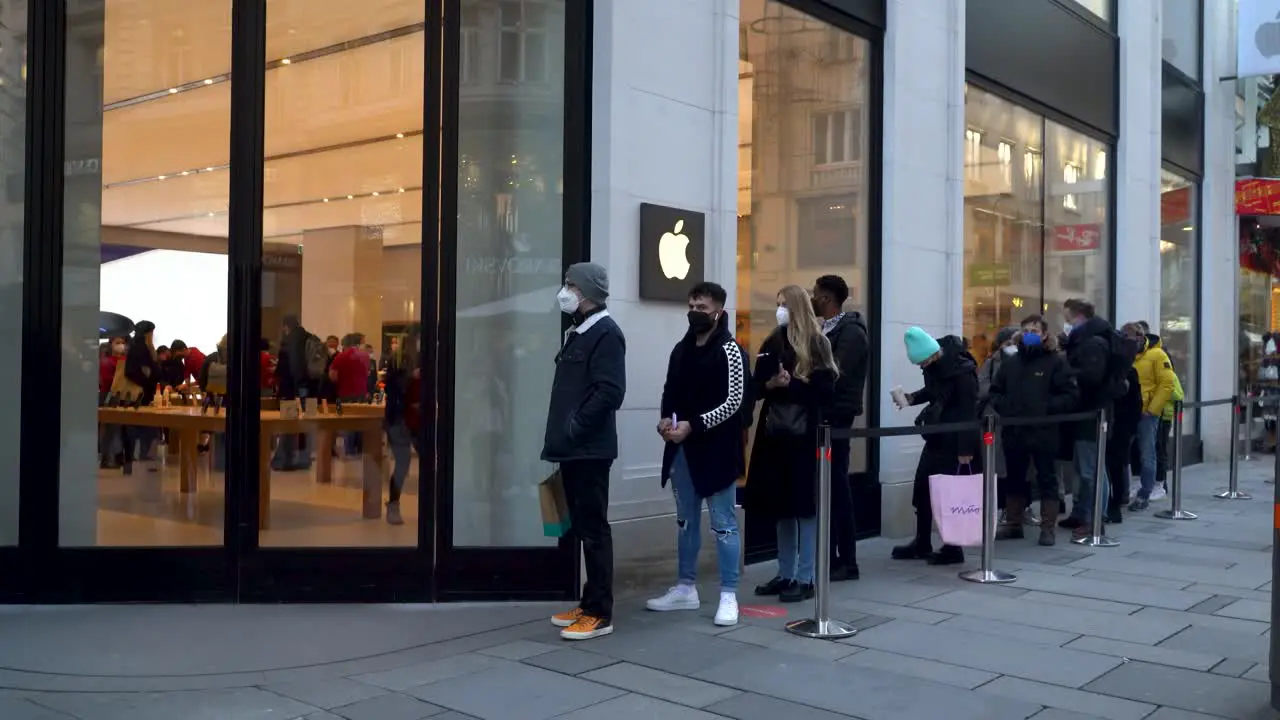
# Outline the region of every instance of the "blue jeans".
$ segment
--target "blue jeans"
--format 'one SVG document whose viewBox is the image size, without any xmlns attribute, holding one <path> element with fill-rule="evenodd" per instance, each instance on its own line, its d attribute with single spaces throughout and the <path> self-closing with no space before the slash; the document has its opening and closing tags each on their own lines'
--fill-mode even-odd
<svg viewBox="0 0 1280 720">
<path fill-rule="evenodd" d="M 815 567 L 817 516 L 805 518 L 790 518 L 777 520 L 778 576 L 784 579 L 797 581 L 803 584 L 814 583 Z"/>
<path fill-rule="evenodd" d="M 1138 447 L 1141 466 L 1140 479 L 1141 486 L 1137 496 L 1142 499 L 1149 499 L 1155 485 L 1157 464 L 1157 432 L 1159 425 L 1159 418 L 1144 413 L 1138 422 L 1135 442 Z"/>
<path fill-rule="evenodd" d="M 388 439 L 388 443 L 394 462 L 394 466 L 391 476 L 389 495 L 389 502 L 393 503 L 398 502 L 410 467 L 411 455 L 411 448 L 418 452 L 420 463 L 425 454 L 417 434 L 411 431 L 404 422 L 401 421 L 393 424 L 384 423 L 384 428 Z"/>
<path fill-rule="evenodd" d="M 676 505 L 677 523 L 679 530 L 677 547 L 678 553 L 678 585 L 694 585 L 696 581 L 697 561 L 701 545 L 701 514 L 703 499 L 697 495 L 683 449 L 678 449 L 669 473 Z M 708 510 L 710 526 L 716 538 L 718 565 L 722 592 L 736 592 L 740 578 L 739 563 L 741 543 L 734 506 L 736 485 L 730 486 L 705 499 Z"/>
<path fill-rule="evenodd" d="M 1076 440 L 1074 444 L 1073 465 L 1079 479 L 1077 492 L 1073 502 L 1071 515 L 1086 523 L 1091 521 L 1094 502 L 1095 488 L 1099 487 L 1097 475 L 1098 445 L 1097 440 Z M 1104 468 L 1104 474 L 1100 484 L 1103 495 L 1103 508 L 1106 504 L 1109 487 Z"/>
</svg>

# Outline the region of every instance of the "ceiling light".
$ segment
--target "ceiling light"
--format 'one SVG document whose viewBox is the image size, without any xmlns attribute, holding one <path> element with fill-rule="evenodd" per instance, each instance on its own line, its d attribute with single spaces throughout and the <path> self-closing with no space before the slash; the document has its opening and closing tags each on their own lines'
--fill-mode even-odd
<svg viewBox="0 0 1280 720">
<path fill-rule="evenodd" d="M 190 171 L 182 171 L 181 175 L 184 176 L 188 176 L 190 173 Z"/>
<path fill-rule="evenodd" d="M 212 167 L 206 167 L 205 170 L 206 172 L 210 172 L 214 170 L 216 168 Z"/>
<path fill-rule="evenodd" d="M 399 193 L 404 193 L 405 191 L 406 190 L 402 187 L 397 189 Z"/>
<path fill-rule="evenodd" d="M 214 80 L 211 78 L 207 79 L 203 81 L 205 85 L 210 85 L 214 83 Z"/>
<path fill-rule="evenodd" d="M 396 136 L 396 138 L 404 138 L 404 133 L 397 133 Z"/>
<path fill-rule="evenodd" d="M 330 199 L 326 197 L 327 198 L 323 198 L 323 202 L 326 203 L 327 203 L 331 200 Z"/>
<path fill-rule="evenodd" d="M 209 212 L 208 215 L 209 217 L 213 217 L 215 216 L 215 212 Z"/>
<path fill-rule="evenodd" d="M 285 58 L 281 60 L 281 64 L 286 65 L 287 65 L 291 64 L 291 60 L 289 58 Z"/>
<path fill-rule="evenodd" d="M 375 191 L 373 193 L 372 191 L 372 196 L 379 196 L 379 192 Z"/>
<path fill-rule="evenodd" d="M 160 175 L 159 177 L 158 175 L 158 179 L 162 181 L 166 179 L 168 177 L 164 175 Z"/>
<path fill-rule="evenodd" d="M 178 90 L 177 88 L 169 88 L 168 93 L 171 94 L 175 94 L 179 91 Z"/>
<path fill-rule="evenodd" d="M 348 200 L 354 199 L 354 195 L 350 195 L 350 194 L 346 196 Z"/>
<path fill-rule="evenodd" d="M 1194 226 L 1188 225 L 1182 228 L 1183 231 L 1189 231 L 1187 232 L 1194 230 Z"/>
</svg>

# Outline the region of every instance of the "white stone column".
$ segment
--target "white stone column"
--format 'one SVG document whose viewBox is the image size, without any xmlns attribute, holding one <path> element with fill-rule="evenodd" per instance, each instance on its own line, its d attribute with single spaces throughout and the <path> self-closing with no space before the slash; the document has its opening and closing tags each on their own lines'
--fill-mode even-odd
<svg viewBox="0 0 1280 720">
<path fill-rule="evenodd" d="M 888 0 L 884 66 L 883 271 L 881 289 L 882 326 L 872 329 L 880 344 L 882 396 L 869 401 L 880 405 L 881 425 L 910 424 L 916 410 L 898 411 L 889 399 L 888 390 L 899 384 L 909 392 L 923 385 L 920 370 L 907 361 L 902 338 L 907 328 L 917 324 L 935 336 L 962 333 L 964 236 L 963 227 L 963 161 L 965 60 L 965 0 Z M 915 528 L 910 492 L 922 442 L 919 438 L 889 438 L 881 441 L 880 478 L 882 485 L 882 534 L 889 537 L 907 535 Z"/>
<path fill-rule="evenodd" d="M 322 338 L 328 335 L 342 336 L 352 332 L 359 332 L 372 339 L 380 337 L 382 321 L 381 281 L 382 261 L 382 234 L 380 227 L 347 226 L 304 232 L 302 243 L 302 309 L 301 322 L 306 329 Z M 273 328 L 264 328 L 264 332 L 272 332 Z"/>
<path fill-rule="evenodd" d="M 1230 3 L 1205 2 L 1203 71 L 1205 98 L 1205 166 L 1202 187 L 1200 314 L 1197 320 L 1201 358 L 1199 373 L 1200 396 L 1206 400 L 1235 394 L 1238 375 L 1239 302 L 1238 289 L 1239 276 L 1238 231 L 1234 194 L 1235 172 L 1235 82 L 1218 78 L 1235 75 L 1235 15 Z M 1229 449 L 1229 425 L 1225 411 L 1216 408 L 1204 411 L 1201 432 L 1206 460 L 1225 460 Z"/>
<path fill-rule="evenodd" d="M 1117 3 L 1120 55 L 1119 136 L 1115 169 L 1116 214 L 1113 220 L 1115 235 L 1116 288 L 1115 317 L 1109 318 L 1118 326 L 1126 321 L 1145 320 L 1154 328 L 1159 327 L 1161 277 L 1160 244 L 1160 181 L 1161 159 L 1162 79 L 1160 2 L 1137 0 Z"/>
</svg>

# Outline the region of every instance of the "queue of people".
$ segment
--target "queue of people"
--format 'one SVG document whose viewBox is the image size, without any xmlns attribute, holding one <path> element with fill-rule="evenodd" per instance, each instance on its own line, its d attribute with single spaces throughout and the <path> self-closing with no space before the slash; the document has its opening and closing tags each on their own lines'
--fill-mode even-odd
<svg viewBox="0 0 1280 720">
<path fill-rule="evenodd" d="M 672 486 L 677 534 L 676 584 L 645 603 L 652 612 L 690 611 L 702 607 L 696 584 L 704 504 L 718 557 L 719 597 L 713 624 L 729 627 L 738 623 L 741 540 L 735 508 L 740 480 L 747 478 L 741 498 L 748 513 L 774 521 L 778 552 L 776 576 L 755 588 L 754 594 L 794 603 L 814 597 L 817 516 L 815 436 L 821 424 L 847 429 L 862 412 L 871 332 L 859 313 L 843 312 L 849 286 L 837 276 L 824 276 L 810 289 L 787 285 L 776 293 L 776 325 L 757 351 L 754 366 L 730 329 L 725 288 L 702 281 L 688 291 L 687 328 L 670 353 L 655 430 L 663 441 L 661 482 Z M 1099 410 L 1113 420 L 1103 477 L 1098 477 L 1097 420 L 1003 427 L 998 461 L 1007 525 L 1001 537 L 1023 537 L 1023 519 L 1034 499 L 1040 500 L 1040 545 L 1055 545 L 1057 526 L 1088 535 L 1095 493 L 1103 493 L 1108 522 L 1118 522 L 1123 495 L 1111 487 L 1127 468 L 1112 463 L 1136 446 L 1144 481 L 1129 510 L 1143 510 L 1155 484 L 1159 422 L 1172 398 L 1170 362 L 1140 322 L 1117 331 L 1085 300 L 1071 299 L 1063 305 L 1064 332 L 1054 334 L 1044 316 L 1030 315 L 1018 327 L 1000 331 L 981 367 L 960 336 L 935 338 L 918 326 L 904 333 L 905 356 L 922 371 L 923 387 L 908 394 L 895 387 L 894 400 L 899 407 L 924 406 L 914 421 L 921 426 L 974 422 L 988 413 L 1007 418 L 1043 417 Z M 608 313 L 608 272 L 595 263 L 570 266 L 557 300 L 572 322 L 557 355 L 542 458 L 559 466 L 574 537 L 582 543 L 587 576 L 579 605 L 550 619 L 565 640 L 585 640 L 613 633 L 613 550 L 607 517 L 610 467 L 617 456 L 616 416 L 626 392 L 624 332 Z M 981 434 L 976 430 L 926 433 L 912 488 L 917 520 L 913 540 L 892 550 L 893 559 L 944 565 L 965 562 L 962 548 L 945 544 L 934 550 L 929 476 L 982 472 Z M 848 479 L 849 441 L 842 439 L 832 445 L 831 581 L 858 579 L 853 504 Z M 1068 462 L 1077 479 L 1070 513 L 1066 516 L 1060 468 Z M 1136 415 L 1128 405 L 1136 399 L 1142 408 Z"/>
</svg>

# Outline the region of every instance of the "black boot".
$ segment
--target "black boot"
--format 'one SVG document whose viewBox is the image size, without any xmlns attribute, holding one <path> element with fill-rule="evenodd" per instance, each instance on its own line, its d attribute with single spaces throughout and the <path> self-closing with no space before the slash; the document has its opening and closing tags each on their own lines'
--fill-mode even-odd
<svg viewBox="0 0 1280 720">
<path fill-rule="evenodd" d="M 931 545 L 931 540 L 916 538 L 909 543 L 899 546 L 894 547 L 891 555 L 892 559 L 899 560 L 928 560 L 933 553 Z"/>
<path fill-rule="evenodd" d="M 944 545 L 937 553 L 933 553 L 928 559 L 929 565 L 943 565 L 962 564 L 966 561 L 961 547 L 952 545 Z"/>
</svg>

